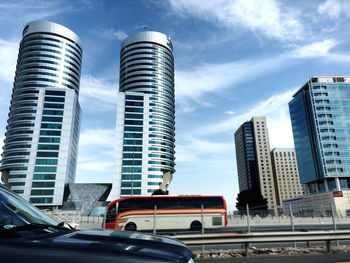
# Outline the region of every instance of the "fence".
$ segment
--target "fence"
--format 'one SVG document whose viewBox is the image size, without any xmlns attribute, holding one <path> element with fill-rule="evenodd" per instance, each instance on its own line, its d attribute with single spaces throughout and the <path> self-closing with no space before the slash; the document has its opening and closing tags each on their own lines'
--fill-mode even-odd
<svg viewBox="0 0 350 263">
<path fill-rule="evenodd" d="M 66 222 L 72 226 L 81 229 L 88 229 L 99 228 L 99 229 L 103 228 L 104 218 L 105 217 L 91 216 L 82 216 L 80 212 L 79 211 L 71 210 L 73 211 L 67 210 L 52 210 L 54 211 L 45 210 L 44 212 L 58 222 Z"/>
<path fill-rule="evenodd" d="M 342 216 L 340 214 L 334 213 L 329 216 L 311 216 L 307 217 L 297 214 L 292 216 L 288 215 L 279 215 L 281 216 L 268 215 L 254 211 L 250 211 L 248 206 L 248 212 L 249 216 L 237 214 L 237 212 L 228 212 L 227 216 L 228 222 L 227 227 L 233 231 L 239 228 L 239 230 L 248 232 L 257 227 L 265 227 L 265 229 L 272 228 L 277 228 L 279 227 L 292 230 L 297 227 L 314 226 L 323 226 L 329 229 L 337 229 L 337 225 L 350 225 L 350 217 Z M 104 217 L 90 216 L 82 216 L 79 211 L 61 210 L 55 210 L 53 211 L 44 211 L 50 216 L 59 222 L 65 221 L 66 222 L 81 229 L 103 228 Z M 159 227 L 159 216 L 156 208 L 149 217 L 152 222 L 153 231 L 155 234 Z M 198 221 L 201 222 L 202 227 L 201 232 L 204 233 L 204 231 L 208 226 L 203 217 L 209 217 L 202 214 L 198 216 Z"/>
</svg>

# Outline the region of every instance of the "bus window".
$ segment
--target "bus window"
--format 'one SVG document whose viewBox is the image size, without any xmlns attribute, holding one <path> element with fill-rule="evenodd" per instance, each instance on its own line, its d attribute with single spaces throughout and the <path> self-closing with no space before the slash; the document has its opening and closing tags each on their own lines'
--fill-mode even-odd
<svg viewBox="0 0 350 263">
<path fill-rule="evenodd" d="M 116 215 L 116 203 L 114 203 L 109 209 L 106 215 L 106 223 L 109 223 L 115 221 Z"/>
</svg>

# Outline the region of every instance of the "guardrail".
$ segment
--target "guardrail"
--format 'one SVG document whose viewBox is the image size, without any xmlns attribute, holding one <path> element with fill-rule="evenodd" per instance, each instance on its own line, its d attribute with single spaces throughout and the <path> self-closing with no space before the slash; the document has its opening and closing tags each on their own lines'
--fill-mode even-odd
<svg viewBox="0 0 350 263">
<path fill-rule="evenodd" d="M 343 230 L 334 231 L 323 231 L 301 232 L 279 232 L 257 233 L 251 233 L 239 234 L 235 233 L 207 234 L 183 235 L 174 236 L 175 238 L 190 246 L 199 245 L 212 245 L 235 244 L 244 244 L 245 250 L 245 255 L 248 256 L 249 252 L 249 248 L 251 243 L 262 243 L 285 242 L 299 242 L 303 241 L 307 242 L 312 241 L 326 241 L 327 252 L 331 252 L 331 241 L 346 240 L 350 240 L 350 230 Z"/>
</svg>

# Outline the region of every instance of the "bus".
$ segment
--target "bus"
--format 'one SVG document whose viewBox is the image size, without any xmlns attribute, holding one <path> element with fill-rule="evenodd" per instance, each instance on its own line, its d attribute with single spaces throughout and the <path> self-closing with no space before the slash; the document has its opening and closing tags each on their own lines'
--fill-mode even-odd
<svg viewBox="0 0 350 263">
<path fill-rule="evenodd" d="M 150 196 L 148 197 L 128 197 L 119 199 L 114 201 L 109 204 L 106 214 L 105 229 L 112 229 L 132 231 L 141 230 L 151 230 L 155 227 L 157 230 L 168 229 L 181 229 L 200 230 L 204 221 L 204 228 L 214 228 L 225 227 L 227 224 L 227 209 L 225 199 L 221 196 Z"/>
</svg>

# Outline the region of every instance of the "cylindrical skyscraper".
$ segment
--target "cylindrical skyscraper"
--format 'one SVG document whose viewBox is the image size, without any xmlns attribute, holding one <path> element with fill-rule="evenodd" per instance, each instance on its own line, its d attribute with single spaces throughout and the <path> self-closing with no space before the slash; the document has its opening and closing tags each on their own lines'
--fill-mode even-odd
<svg viewBox="0 0 350 263">
<path fill-rule="evenodd" d="M 3 182 L 27 200 L 36 205 L 47 206 L 57 206 L 62 205 L 65 184 L 74 182 L 75 176 L 79 135 L 81 112 L 78 100 L 82 53 L 81 41 L 77 35 L 66 27 L 47 21 L 32 21 L 24 27 L 22 40 L 20 45 L 12 97 L 0 168 Z"/>
<path fill-rule="evenodd" d="M 134 34 L 125 39 L 122 43 L 120 57 L 120 84 L 117 103 L 116 174 L 113 179 L 113 188 L 109 199 L 114 199 L 119 197 L 143 195 L 150 195 L 157 189 L 166 190 L 174 174 L 175 122 L 174 75 L 174 62 L 171 39 L 163 33 L 149 31 Z"/>
</svg>

